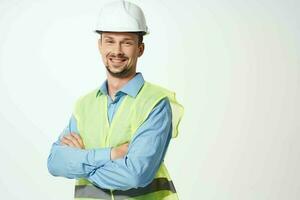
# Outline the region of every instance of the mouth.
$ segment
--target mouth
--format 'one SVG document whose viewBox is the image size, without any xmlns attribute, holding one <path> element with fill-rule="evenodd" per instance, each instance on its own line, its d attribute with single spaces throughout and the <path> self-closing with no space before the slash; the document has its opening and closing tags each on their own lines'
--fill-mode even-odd
<svg viewBox="0 0 300 200">
<path fill-rule="evenodd" d="M 110 61 L 114 63 L 122 63 L 126 61 L 128 59 L 126 58 L 109 58 Z"/>
</svg>

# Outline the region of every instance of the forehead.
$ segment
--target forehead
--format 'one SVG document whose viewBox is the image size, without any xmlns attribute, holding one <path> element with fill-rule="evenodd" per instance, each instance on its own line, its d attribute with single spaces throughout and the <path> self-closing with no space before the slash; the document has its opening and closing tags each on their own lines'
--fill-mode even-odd
<svg viewBox="0 0 300 200">
<path fill-rule="evenodd" d="M 103 31 L 102 36 L 103 39 L 108 38 L 119 40 L 124 40 L 128 39 L 133 40 L 138 39 L 138 38 L 137 34 L 133 33 L 123 32 L 104 32 Z"/>
</svg>

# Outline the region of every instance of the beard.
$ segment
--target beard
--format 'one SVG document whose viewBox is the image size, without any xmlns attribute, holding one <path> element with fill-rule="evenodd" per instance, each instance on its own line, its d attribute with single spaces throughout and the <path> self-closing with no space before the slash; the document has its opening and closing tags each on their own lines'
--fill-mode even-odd
<svg viewBox="0 0 300 200">
<path fill-rule="evenodd" d="M 110 75 L 117 78 L 123 78 L 128 76 L 132 70 L 132 67 L 128 65 L 125 66 L 121 71 L 117 72 L 115 72 L 111 71 L 110 66 L 109 68 L 108 64 L 105 66 Z"/>
<path fill-rule="evenodd" d="M 123 78 L 128 77 L 131 73 L 133 69 L 132 63 L 131 62 L 129 58 L 125 55 L 124 54 L 122 55 L 109 54 L 107 57 L 107 62 L 106 60 L 105 66 L 109 74 L 114 77 L 119 78 Z M 116 72 L 112 71 L 114 68 L 114 64 L 112 63 L 110 63 L 111 59 L 124 59 L 126 61 L 127 59 L 127 64 L 126 62 L 125 66 L 118 66 L 123 68 L 120 69 L 122 70 Z"/>
</svg>

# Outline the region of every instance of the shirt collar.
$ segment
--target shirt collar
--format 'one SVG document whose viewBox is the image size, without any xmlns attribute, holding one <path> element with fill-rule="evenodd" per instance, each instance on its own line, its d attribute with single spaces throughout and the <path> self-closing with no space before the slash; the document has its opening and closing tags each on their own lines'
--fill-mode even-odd
<svg viewBox="0 0 300 200">
<path fill-rule="evenodd" d="M 116 95 L 118 95 L 118 93 L 122 92 L 135 98 L 144 84 L 144 79 L 141 73 L 139 72 L 137 73 L 136 73 L 134 77 L 130 80 L 120 89 L 116 92 Z M 105 80 L 98 91 L 96 97 L 101 94 L 108 95 L 108 93 L 107 80 Z"/>
</svg>

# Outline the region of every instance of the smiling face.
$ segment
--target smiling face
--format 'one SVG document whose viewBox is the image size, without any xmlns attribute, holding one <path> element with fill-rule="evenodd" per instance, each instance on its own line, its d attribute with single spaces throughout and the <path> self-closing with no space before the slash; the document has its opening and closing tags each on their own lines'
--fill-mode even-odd
<svg viewBox="0 0 300 200">
<path fill-rule="evenodd" d="M 105 32 L 101 34 L 101 37 L 98 41 L 98 45 L 100 53 L 102 57 L 103 62 L 106 68 L 110 75 L 120 78 L 127 77 L 136 73 L 136 69 L 137 59 L 143 54 L 144 48 L 144 43 L 139 44 L 138 35 L 134 33 L 116 32 Z"/>
</svg>

